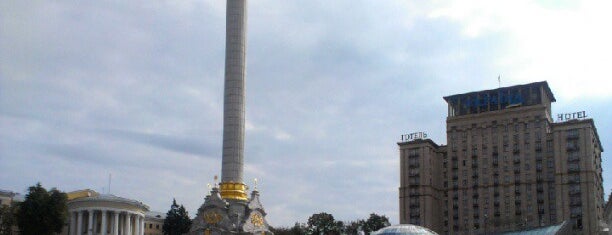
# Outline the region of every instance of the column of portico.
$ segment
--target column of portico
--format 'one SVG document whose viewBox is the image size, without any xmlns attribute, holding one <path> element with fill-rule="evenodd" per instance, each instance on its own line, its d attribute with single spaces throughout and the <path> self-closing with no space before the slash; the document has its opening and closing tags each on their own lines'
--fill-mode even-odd
<svg viewBox="0 0 612 235">
<path fill-rule="evenodd" d="M 112 235 L 118 235 L 119 233 L 119 211 L 114 211 L 113 216 L 113 226 Z"/>
<path fill-rule="evenodd" d="M 140 231 L 141 231 L 139 235 L 144 235 L 144 225 L 145 217 L 144 215 L 140 217 Z"/>
<path fill-rule="evenodd" d="M 76 229 L 77 235 L 82 235 L 83 216 L 83 212 L 81 209 L 79 212 L 78 210 L 77 217 L 77 231 Z"/>
<path fill-rule="evenodd" d="M 107 233 L 107 212 L 106 210 L 102 210 L 101 213 L 101 230 L 100 230 L 102 235 L 106 235 Z"/>
<path fill-rule="evenodd" d="M 137 214 L 135 214 L 134 217 L 134 221 L 133 225 L 134 229 L 134 234 L 136 235 L 140 235 L 139 226 L 139 218 Z"/>
<path fill-rule="evenodd" d="M 93 235 L 93 210 L 88 210 L 88 227 L 87 234 L 89 235 Z"/>
<path fill-rule="evenodd" d="M 132 235 L 129 232 L 129 226 L 130 220 L 129 213 L 126 212 L 125 214 L 124 223 L 124 231 L 122 235 Z"/>
<path fill-rule="evenodd" d="M 76 232 L 76 227 L 75 229 L 77 216 L 76 212 L 72 211 L 70 211 L 70 222 L 69 235 L 74 235 Z"/>
</svg>

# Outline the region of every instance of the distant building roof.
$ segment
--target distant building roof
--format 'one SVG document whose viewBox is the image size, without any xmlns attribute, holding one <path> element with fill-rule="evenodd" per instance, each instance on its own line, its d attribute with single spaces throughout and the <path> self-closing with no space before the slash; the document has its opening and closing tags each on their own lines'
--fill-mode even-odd
<svg viewBox="0 0 612 235">
<path fill-rule="evenodd" d="M 166 213 L 159 212 L 155 211 L 149 211 L 145 213 L 145 216 L 148 218 L 158 218 L 163 220 L 164 218 L 165 220 L 166 214 Z"/>
<path fill-rule="evenodd" d="M 409 224 L 398 224 L 400 225 L 395 225 L 386 227 L 379 230 L 375 232 L 371 233 L 371 235 L 438 235 L 435 232 L 427 228 L 415 225 Z"/>
<path fill-rule="evenodd" d="M 9 196 L 9 197 L 13 197 L 16 193 L 13 192 L 8 190 L 4 190 L 0 189 L 0 195 Z"/>
</svg>

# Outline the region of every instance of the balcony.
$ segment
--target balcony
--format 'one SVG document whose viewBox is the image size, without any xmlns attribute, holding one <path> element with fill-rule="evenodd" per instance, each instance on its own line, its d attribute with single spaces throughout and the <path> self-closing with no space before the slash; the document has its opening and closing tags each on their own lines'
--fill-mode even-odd
<svg viewBox="0 0 612 235">
<path fill-rule="evenodd" d="M 568 158 L 568 162 L 577 162 L 581 159 L 580 158 L 579 156 L 574 154 L 570 154 Z"/>
<path fill-rule="evenodd" d="M 579 195 L 581 192 L 582 191 L 578 188 L 579 189 L 571 189 L 569 190 L 569 194 L 573 196 L 575 195 Z"/>
<path fill-rule="evenodd" d="M 577 133 L 568 133 L 566 137 L 568 141 L 569 140 L 574 140 L 579 139 L 579 134 Z"/>
<path fill-rule="evenodd" d="M 409 175 L 410 177 L 414 177 L 419 176 L 419 172 L 410 172 Z"/>
<path fill-rule="evenodd" d="M 541 172 L 543 168 L 542 165 L 536 165 L 536 170 L 537 172 Z"/>
<path fill-rule="evenodd" d="M 578 151 L 580 149 L 578 145 L 573 145 L 574 144 L 570 145 L 567 145 L 566 150 L 569 151 Z"/>
<path fill-rule="evenodd" d="M 514 164 L 520 164 L 521 160 L 520 162 L 520 158 L 514 158 L 513 160 Z"/>
<path fill-rule="evenodd" d="M 538 212 L 538 214 L 543 215 L 541 214 L 545 214 L 545 210 L 543 209 L 539 209 Z"/>
<path fill-rule="evenodd" d="M 513 153 L 517 154 L 518 153 L 520 152 L 520 148 L 516 147 L 518 148 L 513 148 Z"/>
<path fill-rule="evenodd" d="M 571 179 L 568 179 L 568 183 L 573 184 L 580 183 L 580 179 L 573 178 L 569 178 Z"/>
<path fill-rule="evenodd" d="M 471 167 L 472 165 L 472 168 L 478 168 L 478 163 L 472 163 Z"/>
<path fill-rule="evenodd" d="M 575 206 L 581 206 L 582 204 L 580 200 L 573 200 L 575 201 L 570 201 L 570 206 L 574 207 Z"/>
<path fill-rule="evenodd" d="M 522 215 L 522 212 L 520 210 L 516 210 L 518 211 L 515 211 L 515 215 Z"/>
<path fill-rule="evenodd" d="M 417 168 L 421 165 L 417 162 L 410 162 L 409 164 L 409 168 Z"/>
<path fill-rule="evenodd" d="M 543 192 L 544 190 L 543 191 L 543 186 L 537 186 L 537 190 L 536 188 L 537 192 Z"/>
<path fill-rule="evenodd" d="M 417 211 L 413 211 L 411 212 L 410 213 L 410 217 L 419 217 L 420 215 L 421 214 Z"/>
<path fill-rule="evenodd" d="M 580 171 L 580 167 L 576 166 L 572 166 L 574 167 L 568 167 L 568 172 L 573 173 L 578 172 Z"/>
<path fill-rule="evenodd" d="M 540 143 L 540 145 L 536 144 L 535 149 L 535 151 L 539 152 L 542 151 L 542 147 Z"/>
<path fill-rule="evenodd" d="M 411 204 L 409 205 L 410 209 L 416 209 L 420 207 L 419 204 Z"/>
</svg>

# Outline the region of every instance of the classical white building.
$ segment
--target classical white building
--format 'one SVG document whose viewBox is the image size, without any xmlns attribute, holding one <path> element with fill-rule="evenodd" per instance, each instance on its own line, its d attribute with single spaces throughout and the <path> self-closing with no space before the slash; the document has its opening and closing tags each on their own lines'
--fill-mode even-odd
<svg viewBox="0 0 612 235">
<path fill-rule="evenodd" d="M 73 235 L 105 235 L 109 234 L 114 235 L 144 235 L 145 229 L 145 215 L 149 210 L 148 206 L 139 201 L 115 196 L 110 194 L 99 194 L 92 190 L 84 190 L 70 193 L 69 194 L 69 200 L 67 204 L 69 214 L 68 227 L 64 230 L 64 234 Z"/>
</svg>

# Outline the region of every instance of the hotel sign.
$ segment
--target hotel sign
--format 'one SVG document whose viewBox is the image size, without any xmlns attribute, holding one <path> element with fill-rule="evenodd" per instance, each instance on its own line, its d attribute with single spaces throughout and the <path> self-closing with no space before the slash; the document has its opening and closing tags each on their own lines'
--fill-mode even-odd
<svg viewBox="0 0 612 235">
<path fill-rule="evenodd" d="M 423 132 L 415 132 L 413 133 L 405 134 L 401 135 L 401 142 L 405 142 L 414 140 L 419 139 L 423 139 L 427 138 L 427 133 Z"/>
<path fill-rule="evenodd" d="M 583 119 L 587 117 L 585 111 L 580 111 L 578 112 L 557 114 L 557 121 L 560 122 L 577 119 Z"/>
</svg>

